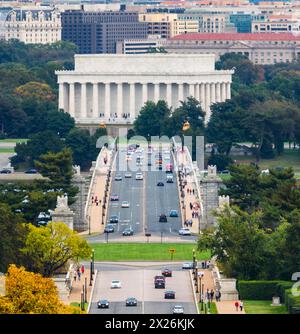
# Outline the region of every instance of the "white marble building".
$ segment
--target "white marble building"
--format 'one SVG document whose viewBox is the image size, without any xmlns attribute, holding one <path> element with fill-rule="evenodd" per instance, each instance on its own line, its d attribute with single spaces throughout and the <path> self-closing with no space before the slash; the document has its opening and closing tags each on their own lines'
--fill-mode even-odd
<svg viewBox="0 0 300 334">
<path fill-rule="evenodd" d="M 210 105 L 216 102 L 221 102 L 231 98 L 231 79 L 233 71 L 229 70 L 215 71 L 215 56 L 211 54 L 182 55 L 178 54 L 151 54 L 133 55 L 111 54 L 98 54 L 96 55 L 75 55 L 75 69 L 68 71 L 56 71 L 59 85 L 59 107 L 76 119 L 77 124 L 87 126 L 97 126 L 101 122 L 108 124 L 132 124 L 145 102 L 149 100 L 156 101 L 163 99 L 174 109 L 180 105 L 180 101 L 184 101 L 188 96 L 192 96 L 199 100 L 206 113 L 206 121 L 210 116 Z"/>
</svg>

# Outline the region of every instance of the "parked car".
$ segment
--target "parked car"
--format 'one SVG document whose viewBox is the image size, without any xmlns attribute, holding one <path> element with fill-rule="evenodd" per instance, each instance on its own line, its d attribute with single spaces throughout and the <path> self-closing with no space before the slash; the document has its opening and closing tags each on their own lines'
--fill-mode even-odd
<svg viewBox="0 0 300 334">
<path fill-rule="evenodd" d="M 184 314 L 184 310 L 183 306 L 179 305 L 175 305 L 173 309 L 173 314 Z"/>
<path fill-rule="evenodd" d="M 186 262 L 182 264 L 182 269 L 193 269 L 193 262 Z"/>
<path fill-rule="evenodd" d="M 167 290 L 169 291 L 165 291 L 164 296 L 165 299 L 175 299 L 175 291 L 171 290 Z"/>
<path fill-rule="evenodd" d="M 159 182 L 158 181 L 157 186 L 164 186 L 164 183 L 163 182 Z"/>
<path fill-rule="evenodd" d="M 115 181 L 122 181 L 122 176 L 120 175 L 116 175 L 115 177 Z"/>
<path fill-rule="evenodd" d="M 125 173 L 125 178 L 131 178 L 132 176 L 132 174 L 130 173 Z"/>
<path fill-rule="evenodd" d="M 179 231 L 179 235 L 186 236 L 190 236 L 191 235 L 191 231 L 187 228 L 181 228 Z"/>
<path fill-rule="evenodd" d="M 37 170 L 35 169 L 28 169 L 28 170 L 24 172 L 27 174 L 37 174 Z"/>
<path fill-rule="evenodd" d="M 170 210 L 169 216 L 172 217 L 178 217 L 178 211 L 176 210 Z"/>
<path fill-rule="evenodd" d="M 98 308 L 109 308 L 109 304 L 108 300 L 99 300 L 97 304 Z"/>
<path fill-rule="evenodd" d="M 167 218 L 165 214 L 161 214 L 159 218 L 159 222 L 167 222 Z"/>
<path fill-rule="evenodd" d="M 135 179 L 138 180 L 143 180 L 143 174 L 141 173 L 136 173 Z"/>
<path fill-rule="evenodd" d="M 127 298 L 126 301 L 126 306 L 137 306 L 137 299 L 133 297 L 129 297 L 131 298 Z"/>
<path fill-rule="evenodd" d="M 121 288 L 121 281 L 117 280 L 112 280 L 111 285 L 111 287 L 112 289 L 117 288 Z"/>
<path fill-rule="evenodd" d="M 172 271 L 169 269 L 165 268 L 162 272 L 162 275 L 165 277 L 172 277 Z"/>
<path fill-rule="evenodd" d="M 116 215 L 111 215 L 109 221 L 110 224 L 115 224 L 119 222 L 118 216 Z"/>
<path fill-rule="evenodd" d="M 130 236 L 134 234 L 133 229 L 131 228 L 126 228 L 122 233 L 123 236 Z"/>
<path fill-rule="evenodd" d="M 11 170 L 7 169 L 3 169 L 3 171 L 2 169 L 0 173 L 3 174 L 10 174 L 13 172 Z"/>
<path fill-rule="evenodd" d="M 113 233 L 114 231 L 114 226 L 111 224 L 107 224 L 105 228 L 104 229 L 104 233 Z"/>
</svg>

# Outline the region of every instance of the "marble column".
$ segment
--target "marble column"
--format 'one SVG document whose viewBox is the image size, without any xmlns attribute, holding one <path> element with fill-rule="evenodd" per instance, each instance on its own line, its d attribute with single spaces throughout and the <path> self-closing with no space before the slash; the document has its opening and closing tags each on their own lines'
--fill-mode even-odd
<svg viewBox="0 0 300 334">
<path fill-rule="evenodd" d="M 201 104 L 202 108 L 204 111 L 206 107 L 205 102 L 206 98 L 205 97 L 205 85 L 206 84 L 202 83 L 200 85 L 200 99 L 199 97 Z"/>
<path fill-rule="evenodd" d="M 119 119 L 122 119 L 123 107 L 123 83 L 118 83 L 117 86 L 117 114 Z"/>
<path fill-rule="evenodd" d="M 142 86 L 142 106 L 144 106 L 144 105 L 148 100 L 148 85 L 147 83 L 143 83 Z"/>
<path fill-rule="evenodd" d="M 210 89 L 210 85 L 211 84 L 207 83 L 205 85 L 205 110 L 208 111 L 211 103 L 211 96 Z"/>
<path fill-rule="evenodd" d="M 221 100 L 223 103 L 226 99 L 226 83 L 222 82 L 224 83 L 221 83 Z"/>
<path fill-rule="evenodd" d="M 211 104 L 215 103 L 216 101 L 216 92 L 215 85 L 217 84 L 213 83 L 212 82 L 210 89 L 211 87 Z"/>
<path fill-rule="evenodd" d="M 110 111 L 110 83 L 105 83 L 105 102 L 104 115 L 106 119 L 107 119 L 111 118 Z"/>
<path fill-rule="evenodd" d="M 159 88 L 159 83 L 155 83 L 154 86 L 154 102 L 157 103 L 159 99 L 159 92 L 160 86 Z"/>
<path fill-rule="evenodd" d="M 64 83 L 60 83 L 59 86 L 59 109 L 64 109 Z"/>
<path fill-rule="evenodd" d="M 166 86 L 166 101 L 168 105 L 168 107 L 172 107 L 172 85 L 171 83 L 167 83 Z"/>
<path fill-rule="evenodd" d="M 188 97 L 189 97 L 193 96 L 194 98 L 195 94 L 195 85 L 193 84 L 189 84 L 189 86 Z"/>
<path fill-rule="evenodd" d="M 70 116 L 74 118 L 75 116 L 75 85 L 74 83 L 70 83 L 69 86 L 69 108 L 68 113 L 69 111 Z"/>
<path fill-rule="evenodd" d="M 81 83 L 81 109 L 80 118 L 84 118 L 83 119 L 87 118 L 87 102 L 86 87 L 86 83 Z"/>
<path fill-rule="evenodd" d="M 99 119 L 99 98 L 98 87 L 98 83 L 93 83 L 93 118 Z"/>
<path fill-rule="evenodd" d="M 135 85 L 134 83 L 130 83 L 129 96 L 129 108 L 130 118 L 134 118 L 135 116 Z"/>
<path fill-rule="evenodd" d="M 199 88 L 200 90 L 199 84 L 195 84 L 195 91 L 194 96 L 197 101 L 201 100 L 200 99 L 200 93 Z"/>
<path fill-rule="evenodd" d="M 220 83 L 216 83 L 216 102 L 221 102 L 221 90 Z"/>
<path fill-rule="evenodd" d="M 184 101 L 184 84 L 182 83 L 183 84 L 178 84 L 178 101 L 177 106 L 180 106 L 180 101 Z"/>
<path fill-rule="evenodd" d="M 226 97 L 227 99 L 231 99 L 231 94 L 230 83 L 226 83 Z"/>
</svg>

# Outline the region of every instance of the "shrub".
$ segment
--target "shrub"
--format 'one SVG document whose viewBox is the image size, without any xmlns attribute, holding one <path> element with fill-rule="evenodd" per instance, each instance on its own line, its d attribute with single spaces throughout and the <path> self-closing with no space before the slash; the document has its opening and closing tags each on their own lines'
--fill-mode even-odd
<svg viewBox="0 0 300 334">
<path fill-rule="evenodd" d="M 272 300 L 273 295 L 274 296 L 278 296 L 279 294 L 278 289 L 278 285 L 286 282 L 280 281 L 238 281 L 237 288 L 239 292 L 240 298 L 243 300 Z"/>
<path fill-rule="evenodd" d="M 278 295 L 280 298 L 282 303 L 285 303 L 285 299 L 286 295 L 285 294 L 286 290 L 291 289 L 291 288 L 294 283 L 292 282 L 280 282 L 277 286 L 277 291 Z"/>
</svg>

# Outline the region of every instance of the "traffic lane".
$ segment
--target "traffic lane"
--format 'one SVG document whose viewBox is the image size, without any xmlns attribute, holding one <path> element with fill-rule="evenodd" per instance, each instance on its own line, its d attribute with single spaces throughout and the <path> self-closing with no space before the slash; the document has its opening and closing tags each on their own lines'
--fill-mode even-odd
<svg viewBox="0 0 300 334">
<path fill-rule="evenodd" d="M 147 314 L 171 314 L 173 313 L 173 309 L 175 305 L 179 305 L 183 306 L 184 310 L 184 314 L 197 314 L 196 306 L 192 303 L 180 302 L 174 301 L 169 301 L 165 303 L 157 302 L 145 302 L 144 307 L 144 313 Z"/>
<path fill-rule="evenodd" d="M 92 314 L 141 314 L 143 313 L 142 308 L 142 303 L 138 302 L 137 306 L 126 306 L 125 301 L 123 302 L 112 302 L 109 304 L 109 308 L 105 309 L 102 309 L 97 307 L 97 303 L 92 303 L 90 310 L 91 315 Z"/>
</svg>

